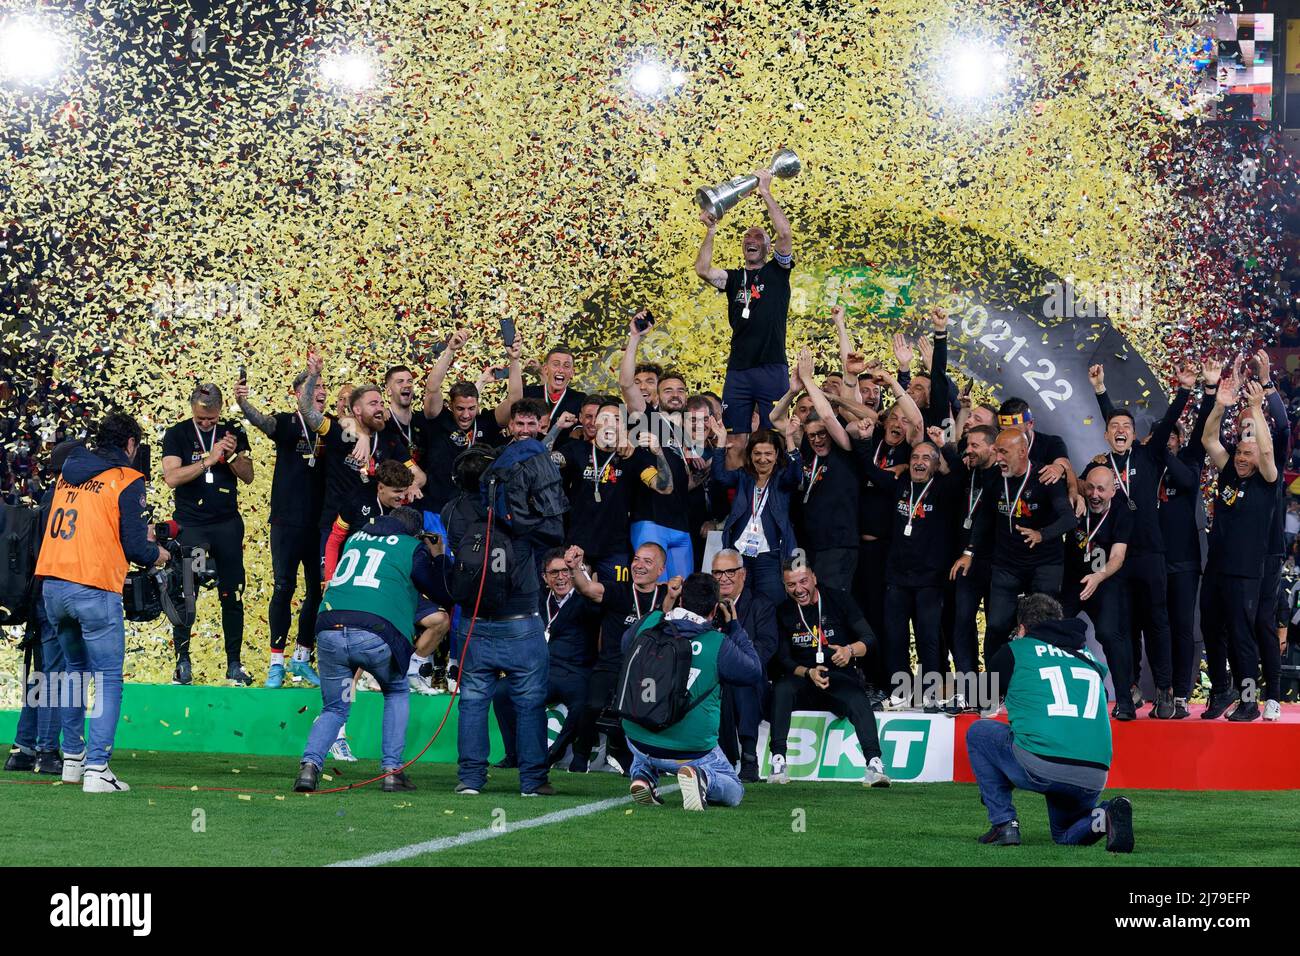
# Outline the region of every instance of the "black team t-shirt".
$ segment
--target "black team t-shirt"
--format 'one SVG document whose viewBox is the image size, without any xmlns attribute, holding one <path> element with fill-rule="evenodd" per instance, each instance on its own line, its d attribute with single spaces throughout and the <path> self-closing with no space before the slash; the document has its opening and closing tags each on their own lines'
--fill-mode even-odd
<svg viewBox="0 0 1300 956">
<path fill-rule="evenodd" d="M 657 584 L 652 592 L 634 592 L 634 585 L 631 581 L 619 582 L 601 582 L 604 586 L 604 593 L 600 605 L 602 611 L 598 660 L 598 668 L 618 672 L 621 668 L 623 656 L 621 646 L 622 636 L 630 626 L 637 623 L 652 611 L 660 608 L 667 595 L 667 584 Z"/>
<path fill-rule="evenodd" d="M 782 266 L 774 257 L 758 269 L 728 269 L 725 290 L 728 303 L 728 318 L 732 333 L 728 370 L 742 370 L 772 364 L 785 365 L 787 361 L 786 348 L 786 333 L 790 295 L 790 265 Z M 746 289 L 748 291 L 749 318 L 743 316 L 746 305 Z"/>
<path fill-rule="evenodd" d="M 422 459 L 424 450 L 429 445 L 428 420 L 420 409 L 412 409 L 410 423 L 403 424 L 390 415 L 384 430 L 400 440 L 401 445 L 408 459 L 416 463 Z"/>
<path fill-rule="evenodd" d="M 1165 545 L 1166 569 L 1171 573 L 1201 570 L 1201 547 L 1196 508 L 1200 492 L 1200 462 L 1189 463 L 1181 454 L 1175 456 L 1166 449 L 1157 490 L 1158 513 L 1162 539 Z"/>
<path fill-rule="evenodd" d="M 817 601 L 802 607 L 789 598 L 777 608 L 778 641 L 777 658 L 783 675 L 793 675 L 795 667 L 811 668 L 817 666 L 816 657 L 820 631 L 824 659 L 822 664 L 831 674 L 849 679 L 860 686 L 865 681 L 857 659 L 840 668 L 831 662 L 833 647 L 863 641 L 868 649 L 868 658 L 878 652 L 876 639 L 857 605 L 847 593 L 819 585 L 820 611 Z"/>
<path fill-rule="evenodd" d="M 859 534 L 882 538 L 887 537 L 892 520 L 891 514 L 896 500 L 892 487 L 883 488 L 865 476 L 859 498 Z M 887 445 L 881 437 L 877 437 L 881 430 L 868 441 L 855 443 L 854 448 L 864 466 L 869 462 L 887 470 L 898 465 L 907 465 L 910 459 L 911 447 L 905 440 L 894 446 Z"/>
<path fill-rule="evenodd" d="M 660 494 L 641 482 L 633 499 L 632 521 L 649 521 L 662 527 L 690 533 L 689 521 L 691 506 L 691 499 L 689 486 L 690 474 L 682 454 L 674 448 L 664 448 L 664 455 L 672 475 L 673 489 L 669 495 Z"/>
<path fill-rule="evenodd" d="M 1129 545 L 1134 534 L 1135 518 L 1126 505 L 1121 505 L 1117 494 L 1106 513 L 1099 515 L 1087 510 L 1084 517 L 1077 519 L 1077 526 L 1066 538 L 1063 592 L 1075 596 L 1082 590 L 1081 579 L 1091 573 L 1104 570 L 1111 557 L 1114 546 L 1118 544 Z M 1104 587 L 1117 579 L 1112 578 L 1102 583 Z"/>
<path fill-rule="evenodd" d="M 1025 570 L 1062 563 L 1064 556 L 1063 535 L 1072 528 L 1075 520 L 1069 503 L 1067 485 L 1064 479 L 1049 485 L 1041 484 L 1032 463 L 1023 476 L 998 476 L 994 486 L 997 494 L 996 507 L 988 510 L 980 519 L 993 522 L 994 529 L 993 566 L 1016 570 Z M 1016 525 L 1043 532 L 1043 540 L 1031 549 Z"/>
<path fill-rule="evenodd" d="M 1129 503 L 1133 503 L 1133 535 L 1130 547 L 1130 554 L 1164 554 L 1165 546 L 1161 529 L 1158 505 L 1158 497 L 1161 474 L 1165 470 L 1163 450 L 1152 451 L 1149 444 L 1134 446 L 1131 451 L 1121 454 L 1109 452 L 1095 456 L 1093 462 L 1110 466 L 1117 474 L 1117 488 L 1112 506 L 1130 510 Z"/>
<path fill-rule="evenodd" d="M 548 386 L 542 384 L 525 385 L 522 397 L 540 399 L 549 413 L 551 425 L 562 413 L 569 412 L 577 418 L 586 399 L 586 394 L 571 387 L 566 388 L 557 398 L 549 394 Z M 556 446 L 567 440 L 567 431 L 556 440 Z"/>
<path fill-rule="evenodd" d="M 270 505 L 270 524 L 306 528 L 317 527 L 324 498 L 325 476 L 324 448 L 318 436 L 308 430 L 296 412 L 282 412 L 274 415 L 274 431 L 272 438 L 276 448 L 276 458 L 273 472 Z"/>
<path fill-rule="evenodd" d="M 227 460 L 223 459 L 208 471 L 201 474 L 191 481 L 174 489 L 175 518 L 183 527 L 215 524 L 238 516 L 238 481 Z M 211 432 L 201 433 L 192 418 L 171 426 L 163 435 L 162 456 L 179 458 L 182 466 L 188 466 L 203 460 L 217 443 L 228 434 L 236 436 L 236 454 L 249 452 L 249 443 L 245 432 L 239 425 L 220 419 Z"/>
<path fill-rule="evenodd" d="M 1039 468 L 1060 459 L 1068 460 L 1069 456 L 1067 445 L 1062 438 L 1054 435 L 1036 432 L 1029 450 L 1029 461 Z"/>
<path fill-rule="evenodd" d="M 959 506 L 956 493 L 958 478 L 954 475 L 935 474 L 931 480 L 921 483 L 913 482 L 907 473 L 897 477 L 873 465 L 867 465 L 867 476 L 880 487 L 890 489 L 894 499 L 885 569 L 886 582 L 893 586 L 942 587 L 946 582 L 958 529 L 965 512 Z"/>
<path fill-rule="evenodd" d="M 473 445 L 498 446 L 504 442 L 502 430 L 497 423 L 494 410 L 486 410 L 478 412 L 470 428 L 464 432 L 460 430 L 450 409 L 445 407 L 432 420 L 426 420 L 426 442 L 421 460 L 421 466 L 426 475 L 426 484 L 422 491 L 422 498 L 417 504 L 426 511 L 438 512 L 458 493 L 452 478 L 456 458 Z"/>
<path fill-rule="evenodd" d="M 1265 557 L 1270 549 L 1269 534 L 1276 504 L 1276 482 L 1268 482 L 1257 472 L 1245 479 L 1238 477 L 1234 463 L 1230 460 L 1220 473 L 1210 533 L 1210 551 L 1206 574 L 1213 572 L 1232 577 L 1262 578 Z"/>
<path fill-rule="evenodd" d="M 389 509 L 385 509 L 378 499 L 377 483 L 372 482 L 358 490 L 340 509 L 337 521 L 345 525 L 349 533 L 360 530 L 384 515 Z"/>
<path fill-rule="evenodd" d="M 856 548 L 860 542 L 856 517 L 859 511 L 859 492 L 863 479 L 859 456 L 832 443 L 827 456 L 815 457 L 806 440 L 803 445 L 803 475 L 799 489 L 791 495 L 796 540 L 813 553 L 836 548 Z"/>
<path fill-rule="evenodd" d="M 375 482 L 375 470 L 382 461 L 393 460 L 410 464 L 410 459 L 405 455 L 406 445 L 403 439 L 387 428 L 371 436 L 370 454 L 366 462 L 358 462 L 351 457 L 357 443 L 355 435 L 350 436 L 337 419 L 331 416 L 325 420 L 321 443 L 325 450 L 326 462 L 326 484 L 325 499 L 319 526 L 323 529 L 329 528 L 344 505 L 364 487 Z"/>
<path fill-rule="evenodd" d="M 637 487 L 644 487 L 644 475 L 647 470 L 652 474 L 656 471 L 655 457 L 645 449 L 637 447 L 629 458 L 620 458 L 616 451 L 601 451 L 585 440 L 574 440 L 552 454 L 563 475 L 569 504 L 567 542 L 582 548 L 587 555 L 594 558 L 626 554 L 630 549 L 629 518 Z M 599 486 L 600 501 L 594 497 Z"/>
</svg>

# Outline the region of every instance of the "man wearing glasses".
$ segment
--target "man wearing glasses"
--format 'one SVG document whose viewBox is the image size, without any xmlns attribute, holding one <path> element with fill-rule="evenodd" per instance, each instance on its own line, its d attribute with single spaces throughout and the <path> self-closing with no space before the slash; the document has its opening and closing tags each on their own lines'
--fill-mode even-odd
<svg viewBox="0 0 1300 956">
<path fill-rule="evenodd" d="M 547 767 L 552 767 L 561 759 L 581 726 L 586 710 L 590 678 L 596 657 L 598 632 L 602 614 L 600 607 L 575 590 L 572 570 L 566 565 L 564 548 L 554 548 L 545 555 L 543 576 L 545 587 L 539 602 L 539 612 L 545 627 L 544 635 L 548 644 L 549 678 L 546 707 L 562 703 L 568 712 L 562 730 L 547 752 Z M 506 747 L 506 757 L 497 767 L 518 767 L 516 748 L 516 713 L 504 680 L 498 686 L 493 703 Z"/>
<path fill-rule="evenodd" d="M 732 604 L 735 618 L 752 641 L 764 671 L 761 683 L 754 685 L 723 685 L 719 745 L 728 759 L 734 763 L 738 752 L 741 766 L 739 777 L 744 782 L 757 782 L 759 778 L 757 754 L 757 741 L 762 702 L 769 683 L 766 672 L 768 662 L 776 651 L 778 640 L 775 607 L 756 590 L 745 588 L 746 575 L 741 554 L 733 549 L 723 549 L 716 554 L 712 563 L 712 575 L 719 585 L 720 600 Z"/>
</svg>

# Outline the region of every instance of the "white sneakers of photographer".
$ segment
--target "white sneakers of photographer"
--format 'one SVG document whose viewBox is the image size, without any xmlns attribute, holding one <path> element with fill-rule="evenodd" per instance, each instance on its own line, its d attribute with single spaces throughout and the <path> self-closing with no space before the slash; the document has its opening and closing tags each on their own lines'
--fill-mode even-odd
<svg viewBox="0 0 1300 956">
<path fill-rule="evenodd" d="M 66 784 L 76 784 L 82 782 L 84 773 L 86 752 L 83 750 L 80 754 L 76 755 L 63 754 L 62 782 Z"/>
<path fill-rule="evenodd" d="M 104 793 L 125 792 L 130 790 L 130 786 L 118 778 L 111 769 L 106 767 L 101 769 L 95 768 L 87 769 L 84 774 L 83 783 L 83 792 L 92 793 Z"/>
</svg>

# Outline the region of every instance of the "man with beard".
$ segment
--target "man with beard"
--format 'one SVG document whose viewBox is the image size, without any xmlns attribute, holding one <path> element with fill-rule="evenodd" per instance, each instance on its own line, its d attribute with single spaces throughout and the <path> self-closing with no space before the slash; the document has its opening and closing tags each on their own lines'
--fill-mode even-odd
<svg viewBox="0 0 1300 956">
<path fill-rule="evenodd" d="M 976 425 L 966 430 L 966 449 L 960 460 L 947 444 L 943 450 L 963 494 L 961 530 L 958 535 L 962 551 L 948 574 L 953 584 L 954 615 L 953 620 L 952 655 L 955 668 L 967 688 L 979 669 L 980 655 L 977 616 L 982 601 L 985 613 L 989 614 L 989 591 L 991 576 L 992 538 L 987 535 L 992 529 L 988 523 L 979 520 L 985 510 L 995 507 L 1000 471 L 996 466 L 994 444 L 998 433 L 990 425 Z M 949 709 L 957 712 L 976 702 L 967 700 L 963 694 L 961 700 L 952 699 Z"/>
<path fill-rule="evenodd" d="M 669 593 L 670 584 L 658 584 L 666 559 L 662 546 L 648 541 L 637 548 L 630 562 L 630 581 L 598 581 L 592 577 L 581 548 L 571 547 L 565 552 L 565 563 L 573 573 L 575 586 L 581 595 L 601 608 L 602 616 L 597 661 L 590 678 L 587 709 L 574 741 L 574 754 L 569 771 L 584 773 L 588 771 L 588 757 L 596 742 L 598 720 L 614 694 L 623 663 L 622 638 L 627 629 L 662 607 Z M 631 765 L 631 755 L 621 730 L 611 725 L 607 732 L 607 759 L 620 773 L 626 773 Z"/>
<path fill-rule="evenodd" d="M 403 441 L 408 459 L 418 462 L 422 459 L 423 449 L 428 445 L 427 420 L 423 414 L 417 415 L 411 404 L 414 392 L 414 377 L 410 368 L 404 365 L 390 367 L 384 374 L 383 386 L 386 402 L 385 414 L 388 420 L 387 428 L 393 430 Z"/>
<path fill-rule="evenodd" d="M 1132 701 L 1126 690 L 1132 669 L 1132 652 L 1124 621 L 1125 599 L 1122 580 L 1116 577 L 1125 563 L 1134 527 L 1133 513 L 1126 507 L 1112 505 L 1117 493 L 1114 469 L 1107 463 L 1090 462 L 1080 477 L 1087 509 L 1066 544 L 1066 562 L 1061 604 L 1067 617 L 1074 617 L 1083 611 L 1092 622 L 1097 640 L 1102 646 L 1115 687 L 1117 720 L 1132 720 L 1136 716 Z"/>
<path fill-rule="evenodd" d="M 1165 415 L 1152 430 L 1148 444 L 1136 444 L 1133 414 L 1124 409 L 1114 407 L 1105 390 L 1103 365 L 1096 364 L 1088 370 L 1106 425 L 1106 439 L 1110 453 L 1094 457 L 1093 463 L 1109 463 L 1117 478 L 1119 506 L 1133 512 L 1134 530 L 1122 577 L 1128 591 L 1131 633 L 1142 632 L 1157 691 L 1157 701 L 1149 716 L 1159 719 L 1173 718 L 1174 704 L 1170 630 L 1166 603 L 1167 589 L 1163 538 L 1160 532 L 1158 493 L 1159 478 L 1168 441 L 1185 407 L 1196 379 L 1195 367 L 1185 365 L 1177 371 L 1179 387 Z M 1132 667 L 1124 674 L 1111 667 L 1113 678 L 1132 680 Z M 1129 687 L 1135 708 L 1139 702 Z M 1117 718 L 1124 711 L 1117 706 Z"/>
<path fill-rule="evenodd" d="M 1075 517 L 1068 499 L 1066 485 L 1058 480 L 1046 484 L 1039 471 L 1031 464 L 1028 435 L 1019 428 L 1007 428 L 998 435 L 994 447 L 1001 480 L 995 483 L 996 499 L 976 520 L 983 525 L 978 537 L 991 537 L 993 544 L 984 655 L 986 663 L 1008 640 L 1015 621 L 1017 598 L 1023 594 L 1046 594 L 1054 598 L 1061 592 L 1064 552 L 1062 536 L 1075 526 Z"/>
<path fill-rule="evenodd" d="M 568 427 L 577 421 L 585 395 L 580 391 L 571 388 L 574 375 L 574 355 L 567 346 L 557 346 L 547 352 L 541 367 L 542 384 L 524 386 L 523 397 L 543 401 L 543 416 L 546 430 L 554 428 L 566 414 L 570 416 Z M 567 427 L 562 427 L 555 444 L 560 447 L 568 440 Z"/>
<path fill-rule="evenodd" d="M 1171 636 L 1174 703 L 1173 720 L 1189 717 L 1188 703 L 1195 678 L 1199 673 L 1195 651 L 1195 619 L 1203 561 L 1201 538 L 1204 515 L 1201 481 L 1206 456 L 1201 436 L 1215 402 L 1215 395 L 1222 371 L 1222 363 L 1211 359 L 1204 362 L 1202 368 L 1205 390 L 1190 434 L 1185 436 L 1181 425 L 1171 433 L 1165 454 L 1157 497 L 1161 534 L 1165 544 L 1165 566 L 1167 577 L 1167 605 Z M 1134 658 L 1134 683 L 1138 682 L 1140 635 L 1130 635 Z"/>
<path fill-rule="evenodd" d="M 456 495 L 452 475 L 455 460 L 460 453 L 478 443 L 494 447 L 502 442 L 502 431 L 509 419 L 510 407 L 524 395 L 519 359 L 520 349 L 518 341 L 508 349 L 510 375 L 506 398 L 493 409 L 481 409 L 479 390 L 473 382 L 459 381 L 452 385 L 445 403 L 442 394 L 442 386 L 455 356 L 468 340 L 469 330 L 456 329 L 428 376 L 423 401 L 427 438 L 421 462 L 428 479 L 419 505 L 425 510 L 437 514 Z"/>
<path fill-rule="evenodd" d="M 860 672 L 853 661 L 877 652 L 875 637 L 848 593 L 818 586 L 815 571 L 804 564 L 787 562 L 782 574 L 788 598 L 778 610 L 778 658 L 782 674 L 773 687 L 769 783 L 784 784 L 790 782 L 786 762 L 791 715 L 797 709 L 826 710 L 851 720 L 866 764 L 863 786 L 888 788 L 890 781 L 884 772 L 875 718 Z"/>
<path fill-rule="evenodd" d="M 719 744 L 730 761 L 738 756 L 732 752 L 739 741 L 740 779 L 744 782 L 758 782 L 757 740 L 763 698 L 769 685 L 767 667 L 777 648 L 778 639 L 775 607 L 753 588 L 746 588 L 746 573 L 740 553 L 732 549 L 723 549 L 714 556 L 711 572 L 718 584 L 721 600 L 732 603 L 736 618 L 752 641 L 763 670 L 762 680 L 754 686 L 735 686 L 723 691 L 723 705 Z"/>
<path fill-rule="evenodd" d="M 632 446 L 620 432 L 620 407 L 612 401 L 605 401 L 596 416 L 595 442 L 575 439 L 551 454 L 565 480 L 565 492 L 570 504 L 567 543 L 580 547 L 602 583 L 626 578 L 629 552 L 629 515 L 637 488 L 642 487 L 658 495 L 672 495 L 674 477 L 665 453 L 652 432 L 642 432 L 638 437 L 641 447 Z"/>
<path fill-rule="evenodd" d="M 221 421 L 222 395 L 216 385 L 208 383 L 197 386 L 190 396 L 192 417 L 169 428 L 163 437 L 162 460 L 165 483 L 175 491 L 175 519 L 182 529 L 178 539 L 186 547 L 203 546 L 216 569 L 227 663 L 226 680 L 237 685 L 250 685 L 253 679 L 241 665 L 244 618 L 242 598 L 245 582 L 243 555 L 244 524 L 238 508 L 238 483 L 252 483 L 253 469 L 246 433 L 234 423 Z M 173 639 L 178 660 L 172 683 L 191 684 L 190 642 L 192 627 L 173 625 Z M 314 404 L 315 382 L 305 385 L 299 401 Z"/>
<path fill-rule="evenodd" d="M 671 472 L 671 493 L 664 494 L 647 485 L 639 489 L 634 499 L 630 535 L 633 549 L 648 541 L 658 544 L 668 555 L 663 577 L 684 577 L 693 572 L 695 565 L 694 545 L 690 526 L 691 504 L 691 471 L 686 462 L 685 435 L 683 416 L 688 400 L 686 381 L 676 372 L 668 371 L 660 378 L 658 384 L 658 414 L 646 423 L 647 404 L 639 389 L 632 385 L 622 388 L 631 436 L 636 442 L 638 433 L 648 427 L 658 436 Z"/>
<path fill-rule="evenodd" d="M 792 509 L 797 541 L 811 564 L 817 568 L 823 586 L 846 591 L 852 586 L 858 560 L 857 522 L 844 520 L 846 515 L 855 517 L 859 509 L 859 491 L 863 478 L 860 457 L 865 457 L 866 443 L 859 439 L 852 439 L 835 416 L 828 396 L 812 382 L 807 389 L 814 406 L 803 422 L 804 446 L 801 450 L 803 473 L 799 490 L 792 497 Z M 798 385 L 804 385 L 803 375 L 811 369 L 811 356 L 805 349 L 797 366 Z"/>
<path fill-rule="evenodd" d="M 945 576 L 953 546 L 958 515 L 953 476 L 939 473 L 940 451 L 931 441 L 922 441 L 911 449 L 908 471 L 899 477 L 867 460 L 863 464 L 868 478 L 879 487 L 891 490 L 895 500 L 886 561 L 885 628 L 883 652 L 885 671 L 895 689 L 894 704 L 902 707 L 912 695 L 907 692 L 910 674 L 909 634 L 914 631 L 920 672 L 915 686 L 922 686 L 947 670 L 942 654 L 941 629 Z M 933 687 L 927 688 L 923 703 L 928 712 L 937 712 L 938 704 Z"/>
<path fill-rule="evenodd" d="M 1078 501 L 1076 477 L 1069 459 L 1069 454 L 1065 441 L 1058 436 L 1037 432 L 1032 411 L 1027 402 L 1017 397 L 1012 397 L 1003 402 L 998 410 L 996 426 L 1000 429 L 1018 428 L 1024 433 L 1029 448 L 1029 460 L 1037 473 L 1037 480 L 1048 485 L 1065 480 L 1070 503 L 1073 507 Z"/>
<path fill-rule="evenodd" d="M 326 488 L 320 523 L 320 551 L 322 560 L 333 524 L 344 504 L 362 488 L 372 482 L 379 463 L 386 460 L 395 460 L 407 465 L 414 477 L 408 500 L 419 501 L 425 478 L 423 471 L 404 453 L 406 449 L 396 431 L 387 429 L 382 392 L 376 384 L 364 385 L 354 388 L 349 398 L 350 420 L 327 417 L 310 400 L 323 367 L 323 359 L 314 349 L 308 356 L 307 377 L 297 405 L 307 428 L 320 436 L 326 459 Z"/>
<path fill-rule="evenodd" d="M 759 182 L 755 191 L 765 205 L 775 233 L 775 241 L 758 225 L 746 230 L 742 239 L 742 268 L 726 270 L 712 266 L 714 239 L 718 221 L 709 211 L 700 213 L 706 232 L 694 265 L 698 277 L 726 294 L 732 337 L 723 392 L 724 424 L 729 434 L 729 467 L 740 468 L 742 451 L 747 447 L 754 411 L 758 413 L 758 428 L 770 429 L 769 412 L 785 387 L 789 374 L 786 362 L 786 333 L 790 295 L 790 272 L 793 266 L 792 233 L 789 221 L 770 193 L 771 173 L 766 169 L 754 172 Z"/>
<path fill-rule="evenodd" d="M 1263 409 L 1264 389 L 1255 381 L 1245 387 L 1251 427 L 1242 437 L 1230 458 L 1218 432 L 1226 409 L 1236 402 L 1240 382 L 1236 368 L 1220 380 L 1215 407 L 1205 425 L 1202 442 L 1219 475 L 1209 553 L 1201 599 L 1202 628 L 1212 692 L 1203 719 L 1218 719 L 1236 699 L 1238 703 L 1228 720 L 1247 722 L 1261 717 L 1258 697 L 1264 693 L 1268 709 L 1279 711 L 1279 673 L 1264 673 L 1264 691 L 1259 691 L 1259 658 L 1254 629 L 1260 586 L 1265 567 L 1279 475 Z M 1235 692 L 1228 682 L 1229 654 L 1236 683 Z"/>
<path fill-rule="evenodd" d="M 859 492 L 859 556 L 852 593 L 874 634 L 882 635 L 885 628 L 885 579 L 883 571 L 888 555 L 888 536 L 896 500 L 893 487 L 885 488 L 866 478 Z M 910 432 L 919 439 L 924 433 L 921 413 L 898 379 L 879 366 L 871 366 L 871 376 L 878 384 L 890 389 L 896 401 L 883 417 L 883 424 L 872 428 L 861 423 L 856 427 L 857 437 L 868 442 L 863 464 L 870 463 L 881 469 L 900 474 L 907 468 L 911 450 L 907 437 Z M 866 660 L 868 680 L 877 700 L 882 699 L 889 682 L 882 655 L 877 654 Z"/>
<path fill-rule="evenodd" d="M 299 611 L 297 643 L 287 670 L 312 686 L 319 686 L 319 679 L 309 660 L 315 644 L 314 624 L 321 593 L 322 574 L 320 561 L 318 523 L 323 505 L 325 468 L 318 455 L 319 436 L 310 430 L 295 407 L 308 375 L 303 371 L 294 380 L 295 411 L 271 415 L 261 412 L 248 400 L 248 386 L 242 382 L 235 388 L 236 399 L 247 420 L 275 442 L 276 454 L 270 501 L 270 544 L 273 574 L 273 590 L 268 611 L 271 660 L 265 686 L 272 689 L 283 686 L 286 670 L 284 657 L 299 566 L 304 574 L 305 594 Z M 325 387 L 318 382 L 311 397 L 315 409 L 323 414 L 327 397 Z"/>
</svg>

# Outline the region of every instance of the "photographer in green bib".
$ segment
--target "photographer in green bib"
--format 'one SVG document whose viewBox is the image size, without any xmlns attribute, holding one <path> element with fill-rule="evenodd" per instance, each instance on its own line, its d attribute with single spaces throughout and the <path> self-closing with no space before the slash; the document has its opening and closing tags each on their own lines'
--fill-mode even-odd
<svg viewBox="0 0 1300 956">
<path fill-rule="evenodd" d="M 974 721 L 966 735 L 967 754 L 992 828 L 977 840 L 984 845 L 1020 845 L 1020 827 L 1012 797 L 1015 788 L 1045 795 L 1053 841 L 1063 845 L 1089 845 L 1105 838 L 1107 851 L 1132 852 L 1133 844 L 1131 801 L 1121 795 L 1098 805 L 1097 798 L 1105 787 L 1112 756 L 1112 739 L 1104 685 L 1107 669 L 1085 649 L 1085 623 L 1079 618 L 1064 619 L 1060 603 L 1044 593 L 1020 597 L 1017 608 L 1018 625 L 1012 640 L 993 655 L 987 670 L 996 677 L 995 692 L 1004 698 L 1009 724 L 987 718 Z"/>
<path fill-rule="evenodd" d="M 384 696 L 381 768 L 385 793 L 416 789 L 401 769 L 410 706 L 407 674 L 420 594 L 445 606 L 449 604 L 435 558 L 441 563 L 441 546 L 424 532 L 420 512 L 400 506 L 349 536 L 321 600 L 316 625 L 316 642 L 323 710 L 312 726 L 294 789 L 300 792 L 315 791 L 325 756 L 350 712 L 353 674 L 359 667 L 377 678 Z"/>
</svg>

